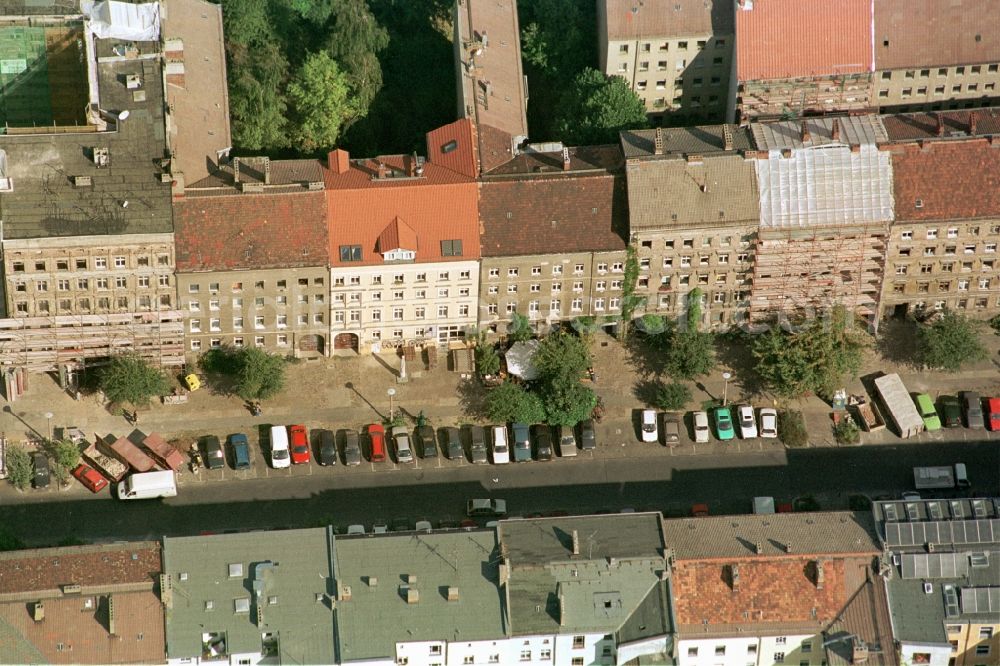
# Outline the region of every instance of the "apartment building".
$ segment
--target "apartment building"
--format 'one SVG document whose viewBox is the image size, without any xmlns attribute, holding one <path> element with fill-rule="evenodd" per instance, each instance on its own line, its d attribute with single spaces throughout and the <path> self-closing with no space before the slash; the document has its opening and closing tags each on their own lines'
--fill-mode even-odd
<svg viewBox="0 0 1000 666">
<path fill-rule="evenodd" d="M 598 325 L 613 326 L 622 309 L 628 216 L 627 203 L 620 153 L 616 145 L 582 148 L 564 148 L 546 152 L 526 151 L 479 182 L 479 211 L 482 253 L 479 292 L 479 327 L 505 332 L 499 322 L 509 321 L 515 312 L 528 318 L 536 330 L 543 331 L 560 322 L 581 317 L 596 317 Z"/>
<path fill-rule="evenodd" d="M 892 158 L 896 220 L 889 237 L 885 285 L 882 298 L 882 316 L 922 315 L 945 308 L 978 318 L 988 318 L 1000 312 L 1000 279 L 997 250 L 1000 237 L 1000 187 L 996 174 L 1000 172 L 1000 115 L 992 110 L 887 116 L 881 118 L 891 140 L 896 141 L 888 149 Z"/>
<path fill-rule="evenodd" d="M 883 584 L 874 565 L 881 550 L 871 515 L 848 512 L 763 515 L 664 520 L 663 531 L 674 556 L 672 583 L 676 630 L 675 662 L 680 666 L 734 666 L 786 664 L 809 666 L 868 663 L 873 666 L 897 666 L 897 659 Z"/>
<path fill-rule="evenodd" d="M 702 294 L 703 326 L 721 328 L 744 320 L 749 302 L 757 227 L 759 218 L 757 181 L 753 162 L 743 155 L 754 145 L 747 129 L 729 125 L 711 126 L 622 132 L 622 147 L 626 160 L 630 217 L 630 239 L 637 250 L 639 273 L 636 295 L 645 297 L 645 311 L 678 319 L 688 310 L 688 294 L 697 288 Z"/>
<path fill-rule="evenodd" d="M 882 566 L 894 634 L 898 643 L 901 663 L 934 666 L 983 666 L 996 663 L 1000 652 L 1000 585 L 1000 498 L 954 498 L 942 500 L 881 501 L 874 504 L 872 510 L 886 554 Z"/>
<path fill-rule="evenodd" d="M 185 349 L 192 356 L 224 345 L 238 347 L 251 346 L 302 359 L 329 355 L 330 320 L 327 215 L 322 168 L 316 160 L 270 160 L 266 158 L 238 158 L 198 183 L 185 188 L 183 195 L 174 199 L 177 255 L 177 300 L 185 315 Z"/>
<path fill-rule="evenodd" d="M 599 66 L 606 75 L 623 77 L 644 102 L 651 116 L 673 122 L 718 122 L 724 119 L 730 82 L 734 47 L 733 0 L 682 0 L 675 2 L 636 2 L 632 0 L 597 0 Z"/>
<path fill-rule="evenodd" d="M 995 105 L 1000 99 L 1000 28 L 993 18 L 997 10 L 996 4 L 988 0 L 959 0 L 955 2 L 938 2 L 930 0 L 876 0 L 874 4 L 875 102 L 882 111 L 898 112 L 968 108 Z"/>
<path fill-rule="evenodd" d="M 354 160 L 341 148 L 330 153 L 325 174 L 328 203 L 330 262 L 331 333 L 334 350 L 374 352 L 407 346 L 443 344 L 462 339 L 477 324 L 479 247 L 476 182 L 467 174 L 476 172 L 473 148 L 468 142 L 470 121 L 464 119 L 428 134 L 428 159 L 414 155 L 396 155 Z M 446 164 L 463 163 L 458 172 L 435 161 L 441 156 L 454 154 Z"/>
<path fill-rule="evenodd" d="M 819 118 L 793 122 L 758 123 L 750 126 L 757 149 L 755 161 L 760 197 L 760 229 L 757 240 L 750 309 L 750 324 L 764 324 L 774 319 L 810 316 L 840 303 L 873 327 L 877 327 L 889 228 L 894 218 L 893 171 L 889 153 L 878 147 L 888 139 L 877 115 L 842 118 Z"/>
</svg>

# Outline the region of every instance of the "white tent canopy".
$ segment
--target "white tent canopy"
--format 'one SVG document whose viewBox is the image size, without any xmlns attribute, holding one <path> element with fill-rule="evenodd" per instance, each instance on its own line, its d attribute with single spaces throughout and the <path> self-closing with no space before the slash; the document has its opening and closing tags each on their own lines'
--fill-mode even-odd
<svg viewBox="0 0 1000 666">
<path fill-rule="evenodd" d="M 530 340 L 525 342 L 515 342 L 505 354 L 507 368 L 510 374 L 519 377 L 524 380 L 529 381 L 538 378 L 538 372 L 533 363 L 533 359 L 538 350 L 540 344 L 538 340 Z"/>
<path fill-rule="evenodd" d="M 99 38 L 109 38 L 136 41 L 155 41 L 159 39 L 160 27 L 160 9 L 158 3 L 133 4 L 111 0 L 102 0 L 98 2 L 91 0 L 84 0 L 81 4 L 83 11 L 90 18 L 90 31 Z"/>
</svg>

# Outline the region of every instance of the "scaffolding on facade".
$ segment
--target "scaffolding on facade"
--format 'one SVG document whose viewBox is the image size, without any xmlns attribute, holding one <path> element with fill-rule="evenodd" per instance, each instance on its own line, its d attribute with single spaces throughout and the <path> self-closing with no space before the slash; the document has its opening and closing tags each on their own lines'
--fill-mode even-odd
<svg viewBox="0 0 1000 666">
<path fill-rule="evenodd" d="M 748 81 L 741 83 L 738 90 L 738 107 L 742 118 L 780 118 L 788 116 L 819 115 L 832 112 L 861 112 L 873 110 L 873 80 L 871 72 L 862 74 L 838 75 L 792 79 Z"/>
</svg>

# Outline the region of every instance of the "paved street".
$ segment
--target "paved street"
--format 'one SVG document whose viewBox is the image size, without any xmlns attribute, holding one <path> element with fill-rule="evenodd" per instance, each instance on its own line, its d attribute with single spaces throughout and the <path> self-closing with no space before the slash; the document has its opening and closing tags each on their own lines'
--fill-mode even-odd
<svg viewBox="0 0 1000 666">
<path fill-rule="evenodd" d="M 708 502 L 712 513 L 748 513 L 752 495 L 774 495 L 780 503 L 808 493 L 816 497 L 824 509 L 845 508 L 849 493 L 894 494 L 912 487 L 912 466 L 966 462 L 975 491 L 982 494 L 1000 494 L 1000 447 L 995 442 L 840 449 L 829 448 L 716 455 L 674 456 L 661 446 L 654 455 L 623 459 L 577 459 L 503 466 L 443 465 L 441 469 L 367 470 L 363 468 L 299 468 L 261 478 L 212 482 L 184 479 L 178 497 L 169 500 L 126 502 L 75 493 L 24 493 L 19 502 L 0 507 L 0 520 L 30 545 L 51 544 L 69 536 L 92 541 L 190 534 L 212 531 L 311 526 L 331 523 L 340 528 L 352 523 L 374 524 L 398 518 L 440 520 L 461 518 L 466 498 L 488 496 L 507 499 L 512 516 L 558 510 L 585 512 L 626 508 L 663 510 L 669 515 L 685 515 L 693 502 Z"/>
</svg>

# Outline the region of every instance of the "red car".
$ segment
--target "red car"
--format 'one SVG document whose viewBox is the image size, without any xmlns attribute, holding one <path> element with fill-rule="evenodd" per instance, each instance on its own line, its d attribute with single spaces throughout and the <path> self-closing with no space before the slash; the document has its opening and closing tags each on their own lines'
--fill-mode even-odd
<svg viewBox="0 0 1000 666">
<path fill-rule="evenodd" d="M 109 485 L 109 482 L 98 472 L 86 464 L 80 464 L 72 471 L 72 475 L 80 481 L 83 485 L 94 493 L 98 493 Z"/>
<path fill-rule="evenodd" d="M 986 399 L 987 408 L 986 421 L 986 425 L 989 430 L 994 431 L 1000 430 L 1000 398 L 992 397 Z"/>
<path fill-rule="evenodd" d="M 293 464 L 302 464 L 310 462 L 310 448 L 306 428 L 302 425 L 289 425 L 290 439 L 290 448 L 291 460 Z"/>
<path fill-rule="evenodd" d="M 383 426 L 379 424 L 371 424 L 366 428 L 370 446 L 370 462 L 383 462 L 387 460 L 387 455 L 385 441 L 385 434 Z"/>
</svg>

